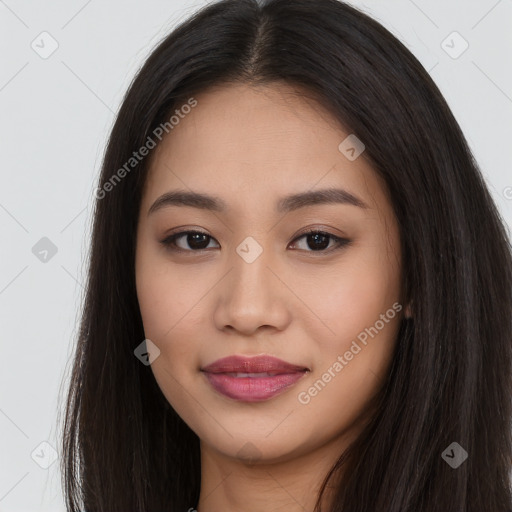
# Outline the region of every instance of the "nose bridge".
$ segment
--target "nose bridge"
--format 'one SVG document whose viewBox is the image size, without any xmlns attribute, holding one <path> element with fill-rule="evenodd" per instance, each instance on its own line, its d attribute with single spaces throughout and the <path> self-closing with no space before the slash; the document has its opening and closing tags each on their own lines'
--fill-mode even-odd
<svg viewBox="0 0 512 512">
<path fill-rule="evenodd" d="M 262 325 L 271 326 L 282 329 L 287 318 L 286 309 L 282 295 L 282 291 L 277 280 L 270 269 L 274 260 L 269 249 L 264 248 L 255 238 L 248 236 L 238 245 L 230 256 L 228 264 L 231 269 L 222 289 L 220 301 L 217 306 L 216 320 L 220 329 L 228 325 L 240 331 L 252 332 Z"/>
<path fill-rule="evenodd" d="M 264 249 L 262 239 L 259 243 L 253 236 L 248 236 L 236 247 L 230 259 L 230 263 L 234 266 L 232 274 L 232 294 L 239 295 L 260 295 L 259 300 L 263 296 L 268 297 L 270 290 L 267 288 L 272 284 L 268 281 L 272 274 L 267 267 L 270 265 L 271 256 L 269 247 Z"/>
</svg>

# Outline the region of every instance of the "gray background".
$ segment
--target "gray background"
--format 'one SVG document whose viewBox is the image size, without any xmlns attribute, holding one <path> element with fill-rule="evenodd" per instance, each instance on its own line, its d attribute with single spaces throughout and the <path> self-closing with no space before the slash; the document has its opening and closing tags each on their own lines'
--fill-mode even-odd
<svg viewBox="0 0 512 512">
<path fill-rule="evenodd" d="M 0 511 L 64 511 L 57 461 L 45 468 L 58 444 L 60 429 L 57 418 L 74 344 L 90 232 L 89 227 L 93 193 L 107 136 L 122 97 L 136 70 L 157 42 L 168 33 L 171 28 L 206 2 L 197 0 L 100 1 L 88 0 L 33 1 L 0 0 L 0 132 L 1 154 L 0 227 L 3 242 L 0 246 L 0 315 L 2 332 L 0 346 Z M 512 223 L 511 127 L 512 123 L 512 74 L 509 61 L 512 50 L 512 0 L 433 1 L 421 0 L 354 1 L 350 2 L 370 14 L 391 31 L 417 56 L 444 94 L 466 136 L 496 202 L 509 227 Z M 38 255 L 42 238 L 47 237 L 58 252 Z M 451 35 L 456 30 L 470 46 L 459 56 L 463 41 Z M 42 59 L 41 53 L 51 50 L 51 44 L 59 44 L 54 54 Z"/>
</svg>

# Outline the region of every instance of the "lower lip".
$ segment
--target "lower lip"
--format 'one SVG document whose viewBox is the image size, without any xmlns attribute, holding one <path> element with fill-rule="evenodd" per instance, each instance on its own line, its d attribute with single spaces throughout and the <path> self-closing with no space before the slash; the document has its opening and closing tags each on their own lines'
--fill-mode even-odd
<svg viewBox="0 0 512 512">
<path fill-rule="evenodd" d="M 222 394 L 232 399 L 249 402 L 263 401 L 271 398 L 279 394 L 297 382 L 307 372 L 297 372 L 272 376 L 260 377 L 233 377 L 225 374 L 204 372 L 206 377 L 213 388 Z"/>
</svg>

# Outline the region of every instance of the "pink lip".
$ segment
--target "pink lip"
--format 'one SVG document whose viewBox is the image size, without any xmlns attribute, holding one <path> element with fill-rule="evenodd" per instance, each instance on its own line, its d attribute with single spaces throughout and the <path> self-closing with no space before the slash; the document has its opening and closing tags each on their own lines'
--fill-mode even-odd
<svg viewBox="0 0 512 512">
<path fill-rule="evenodd" d="M 209 382 L 215 390 L 228 397 L 237 400 L 250 402 L 267 400 L 282 392 L 303 377 L 309 369 L 303 366 L 294 365 L 270 356 L 257 356 L 253 357 L 237 356 L 230 356 L 216 361 L 206 366 L 202 370 Z M 260 376 L 236 377 L 234 373 L 269 374 Z"/>
</svg>

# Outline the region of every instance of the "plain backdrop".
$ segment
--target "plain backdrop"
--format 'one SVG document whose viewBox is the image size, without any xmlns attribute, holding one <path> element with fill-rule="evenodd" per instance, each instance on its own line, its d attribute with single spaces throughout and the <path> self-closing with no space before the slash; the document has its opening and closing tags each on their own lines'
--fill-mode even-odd
<svg viewBox="0 0 512 512">
<path fill-rule="evenodd" d="M 0 173 L 0 225 L 2 240 L 0 247 L 0 512 L 37 511 L 64 511 L 58 461 L 52 462 L 59 445 L 60 426 L 56 417 L 63 398 L 74 345 L 89 244 L 91 207 L 106 140 L 123 95 L 136 71 L 158 41 L 205 2 L 197 0 L 109 0 L 59 0 L 37 1 L 0 0 Z M 511 170 L 512 80 L 510 57 L 512 50 L 512 0 L 371 0 L 350 2 L 381 22 L 412 51 L 435 80 L 461 126 L 495 200 L 508 226 L 512 226 L 512 174 Z"/>
</svg>

